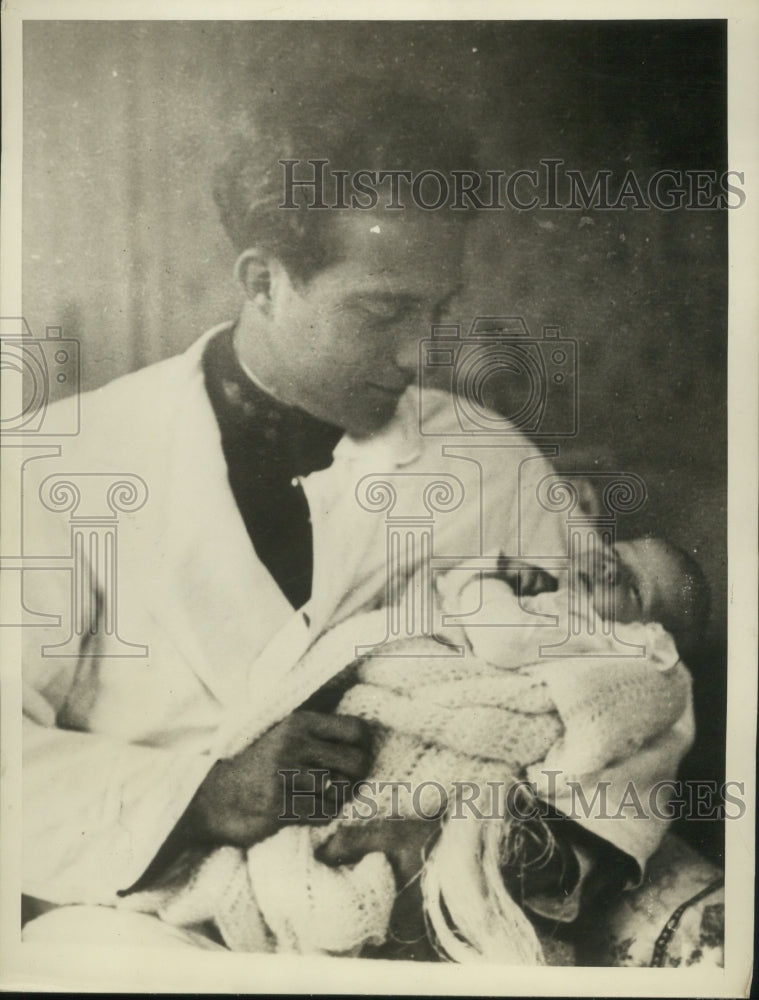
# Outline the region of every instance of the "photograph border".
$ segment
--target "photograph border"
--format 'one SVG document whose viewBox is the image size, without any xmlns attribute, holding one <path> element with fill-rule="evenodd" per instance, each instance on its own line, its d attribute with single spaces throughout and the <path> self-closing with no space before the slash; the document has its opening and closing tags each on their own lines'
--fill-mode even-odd
<svg viewBox="0 0 759 1000">
<path fill-rule="evenodd" d="M 89 0 L 70 0 L 63 6 L 51 0 L 3 1 L 3 121 L 0 259 L 2 268 L 0 316 L 21 316 L 22 38 L 24 23 L 33 20 L 563 20 L 648 20 L 711 18 L 728 21 L 728 168 L 745 172 L 746 203 L 729 217 L 728 424 L 728 669 L 726 778 L 745 782 L 745 816 L 726 824 L 726 880 L 725 969 L 511 968 L 305 957 L 181 952 L 175 965 L 161 953 L 144 953 L 129 964 L 122 951 L 51 948 L 19 942 L 21 820 L 19 807 L 21 690 L 18 630 L 6 629 L 2 637 L 2 788 L 0 792 L 0 987 L 6 990 L 167 992 L 184 990 L 196 993 L 395 993 L 424 995 L 747 996 L 752 978 L 756 778 L 757 634 L 757 372 L 759 368 L 759 212 L 759 7 L 748 0 L 636 3 L 546 1 L 539 6 L 521 0 L 508 4 L 473 3 L 462 17 L 459 4 L 407 2 L 352 4 L 290 3 L 274 10 L 259 2 L 180 3 L 170 0 L 154 3 L 120 0 L 105 7 Z"/>
</svg>

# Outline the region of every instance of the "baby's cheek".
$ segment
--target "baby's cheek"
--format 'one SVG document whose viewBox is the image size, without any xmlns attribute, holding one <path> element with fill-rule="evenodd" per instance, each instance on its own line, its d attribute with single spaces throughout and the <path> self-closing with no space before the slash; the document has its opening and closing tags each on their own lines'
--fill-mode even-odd
<svg viewBox="0 0 759 1000">
<path fill-rule="evenodd" d="M 633 595 L 620 586 L 611 588 L 596 586 L 593 596 L 593 605 L 597 614 L 603 619 L 607 621 L 613 620 L 622 623 L 627 623 L 640 620 L 640 613 Z"/>
<path fill-rule="evenodd" d="M 623 623 L 628 623 L 640 620 L 641 615 L 636 600 L 632 594 L 622 588 L 615 588 L 610 595 L 607 613 L 602 616 L 606 619 L 611 619 Z"/>
</svg>

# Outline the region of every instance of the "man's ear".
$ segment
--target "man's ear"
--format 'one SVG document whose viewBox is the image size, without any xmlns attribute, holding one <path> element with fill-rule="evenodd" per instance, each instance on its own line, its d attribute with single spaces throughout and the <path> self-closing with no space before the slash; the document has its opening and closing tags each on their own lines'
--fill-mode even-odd
<svg viewBox="0 0 759 1000">
<path fill-rule="evenodd" d="M 235 264 L 234 271 L 236 277 L 243 287 L 249 301 L 262 311 L 269 312 L 271 297 L 271 263 L 267 254 L 256 248 L 249 248 L 242 252 L 238 257 Z"/>
</svg>

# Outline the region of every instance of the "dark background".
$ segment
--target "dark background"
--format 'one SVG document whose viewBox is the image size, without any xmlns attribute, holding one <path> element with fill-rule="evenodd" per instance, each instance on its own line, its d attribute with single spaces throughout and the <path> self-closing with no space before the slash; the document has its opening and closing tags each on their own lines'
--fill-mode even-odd
<svg viewBox="0 0 759 1000">
<path fill-rule="evenodd" d="M 373 80 L 384 76 L 436 95 L 451 113 L 463 112 L 481 138 L 484 169 L 537 168 L 540 158 L 560 158 L 589 177 L 598 169 L 635 170 L 645 179 L 656 169 L 726 169 L 726 27 L 723 21 L 550 22 L 26 22 L 24 26 L 24 311 L 36 334 L 55 323 L 81 342 L 84 389 L 186 348 L 208 326 L 235 316 L 239 295 L 231 276 L 234 255 L 216 219 L 209 177 L 247 93 L 277 78 L 308 87 L 348 70 Z M 707 640 L 693 662 L 699 741 L 685 764 L 684 777 L 717 781 L 723 779 L 725 743 L 727 211 L 509 212 L 482 213 L 472 238 L 469 287 L 453 318 L 467 326 L 476 314 L 522 315 L 534 334 L 551 324 L 579 342 L 580 434 L 562 445 L 560 464 L 565 468 L 636 472 L 648 486 L 646 507 L 619 524 L 623 535 L 653 530 L 693 551 L 712 583 L 713 614 Z M 721 857 L 721 829 L 717 823 L 688 821 L 680 831 L 714 857 Z"/>
</svg>

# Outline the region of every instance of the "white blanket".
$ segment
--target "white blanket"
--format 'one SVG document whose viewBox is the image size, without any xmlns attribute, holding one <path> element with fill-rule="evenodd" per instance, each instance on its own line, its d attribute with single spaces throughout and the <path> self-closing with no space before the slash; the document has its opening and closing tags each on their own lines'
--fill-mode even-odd
<svg viewBox="0 0 759 1000">
<path fill-rule="evenodd" d="M 476 785 L 481 813 L 492 814 L 493 781 L 501 790 L 527 778 L 549 804 L 566 812 L 578 782 L 587 801 L 601 780 L 607 783 L 604 814 L 572 817 L 629 853 L 642 867 L 662 838 L 668 823 L 657 815 L 633 819 L 621 809 L 631 779 L 641 800 L 660 778 L 672 779 L 692 737 L 690 679 L 669 636 L 657 625 L 617 626 L 617 636 L 644 647 L 645 656 L 619 659 L 610 635 L 595 620 L 585 632 L 586 655 L 566 658 L 540 656 L 551 636 L 546 628 L 464 625 L 446 630 L 447 640 L 463 640 L 467 655 L 455 657 L 435 639 L 418 637 L 402 640 L 357 664 L 357 681 L 344 695 L 337 711 L 369 719 L 375 728 L 377 753 L 370 776 L 377 814 L 430 815 L 441 805 L 441 788 L 448 797 L 448 818 L 422 872 L 425 905 L 432 935 L 442 953 L 457 960 L 492 959 L 528 964 L 541 962 L 541 948 L 528 920 L 508 895 L 499 876 L 509 819 L 450 818 L 463 782 Z M 196 863 L 163 890 L 130 897 L 127 905 L 154 910 L 170 922 L 185 925 L 213 919 L 228 945 L 235 950 L 313 952 L 357 955 L 365 944 L 384 941 L 396 893 L 392 871 L 383 854 L 368 854 L 359 864 L 333 869 L 317 862 L 313 851 L 333 833 L 338 822 L 362 822 L 348 804 L 345 817 L 325 827 L 290 826 L 247 851 L 222 847 Z M 517 621 L 526 612 L 561 617 L 565 591 L 518 602 L 505 583 L 496 580 L 447 583 L 441 580 L 437 596 L 447 614 L 466 618 L 474 587 L 480 606 L 498 613 L 495 622 Z M 384 612 L 358 615 L 324 635 L 302 659 L 296 671 L 301 700 L 353 660 L 353 650 Z M 224 736 L 226 754 L 236 752 L 257 735 L 254 718 Z M 394 795 L 392 784 L 404 781 L 422 794 Z"/>
</svg>

